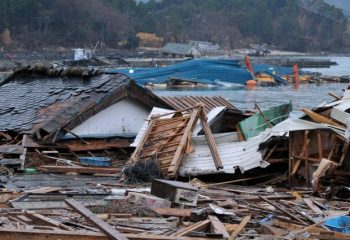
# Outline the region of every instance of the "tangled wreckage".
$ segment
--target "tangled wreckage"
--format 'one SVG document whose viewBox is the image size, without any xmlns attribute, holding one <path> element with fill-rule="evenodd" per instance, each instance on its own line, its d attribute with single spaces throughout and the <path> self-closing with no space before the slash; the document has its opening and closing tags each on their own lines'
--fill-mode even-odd
<svg viewBox="0 0 350 240">
<path fill-rule="evenodd" d="M 350 152 L 349 148 L 350 100 L 350 90 L 346 91 L 332 103 L 325 103 L 314 109 L 302 109 L 305 114 L 302 118 L 289 118 L 292 107 L 290 102 L 262 111 L 258 106 L 254 112 L 243 112 L 222 97 L 187 96 L 181 97 L 160 97 L 136 84 L 133 80 L 122 74 L 104 74 L 98 70 L 75 67 L 64 68 L 37 64 L 17 70 L 0 84 L 0 154 L 2 191 L 0 195 L 0 237 L 6 240 L 24 238 L 53 240 L 64 239 L 289 239 L 349 239 L 349 186 Z"/>
</svg>

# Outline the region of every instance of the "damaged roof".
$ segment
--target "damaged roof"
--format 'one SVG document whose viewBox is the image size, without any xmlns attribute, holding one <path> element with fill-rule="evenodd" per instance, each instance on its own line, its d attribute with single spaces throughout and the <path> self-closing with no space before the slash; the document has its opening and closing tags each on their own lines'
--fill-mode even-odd
<svg viewBox="0 0 350 240">
<path fill-rule="evenodd" d="M 0 86 L 0 131 L 4 131 L 9 130 L 19 132 L 26 132 L 34 135 L 39 139 L 46 135 L 57 135 L 57 132 L 62 129 L 71 129 L 93 115 L 125 97 L 130 97 L 141 100 L 139 101 L 151 107 L 155 105 L 167 107 L 168 105 L 164 103 L 155 95 L 151 92 L 137 85 L 128 77 L 122 74 L 103 74 L 98 71 L 77 68 L 59 69 L 36 66 L 18 70 L 4 81 Z"/>
<path fill-rule="evenodd" d="M 223 106 L 230 110 L 238 110 L 236 107 L 224 98 L 220 96 L 161 96 L 163 97 L 159 97 L 173 108 L 173 109 L 178 110 L 190 108 L 201 102 L 204 104 L 204 110 L 207 114 L 208 113 L 213 109 L 216 107 L 220 107 Z"/>
</svg>

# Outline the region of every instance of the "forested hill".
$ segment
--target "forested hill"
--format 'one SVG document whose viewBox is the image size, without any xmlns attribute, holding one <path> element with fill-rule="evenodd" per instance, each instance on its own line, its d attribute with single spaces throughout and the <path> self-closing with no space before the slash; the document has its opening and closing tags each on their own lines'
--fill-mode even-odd
<svg viewBox="0 0 350 240">
<path fill-rule="evenodd" d="M 326 3 L 333 5 L 338 8 L 342 9 L 346 17 L 350 18 L 350 1 L 348 0 L 325 0 Z"/>
<path fill-rule="evenodd" d="M 121 47 L 128 48 L 137 46 L 138 39 L 134 36 L 139 32 L 148 32 L 155 33 L 166 41 L 184 42 L 190 40 L 205 40 L 214 42 L 230 48 L 243 47 L 251 43 L 265 43 L 286 50 L 309 51 L 343 51 L 349 48 L 348 24 L 346 18 L 341 10 L 333 6 L 327 4 L 322 0 L 165 0 L 159 1 L 151 0 L 145 4 L 141 2 L 137 4 L 135 0 L 0 0 L 0 33 L 2 33 L 2 47 L 9 48 L 14 48 L 73 47 L 93 46 L 97 41 L 103 41 L 106 47 L 116 48 Z"/>
</svg>

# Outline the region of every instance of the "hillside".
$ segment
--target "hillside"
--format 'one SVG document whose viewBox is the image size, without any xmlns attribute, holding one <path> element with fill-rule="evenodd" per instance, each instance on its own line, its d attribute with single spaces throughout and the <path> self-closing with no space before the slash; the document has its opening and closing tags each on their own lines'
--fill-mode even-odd
<svg viewBox="0 0 350 240">
<path fill-rule="evenodd" d="M 323 0 L 327 3 L 343 10 L 344 14 L 349 18 L 350 18 L 350 1 L 348 0 Z"/>
<path fill-rule="evenodd" d="M 190 40 L 205 40 L 214 42 L 228 48 L 244 47 L 252 43 L 265 43 L 285 50 L 308 51 L 343 51 L 349 47 L 349 37 L 347 33 L 347 20 L 342 11 L 319 0 L 227 0 L 223 1 L 213 0 L 165 0 L 159 1 L 151 0 L 146 3 L 133 0 L 1 0 L 0 4 L 0 33 L 2 32 L 2 46 L 6 48 L 20 48 L 75 47 L 93 46 L 98 41 L 102 42 L 104 47 L 119 48 L 136 48 L 139 40 L 135 37 L 138 32 L 148 32 L 155 33 L 167 42 L 171 41 L 182 42 Z"/>
</svg>

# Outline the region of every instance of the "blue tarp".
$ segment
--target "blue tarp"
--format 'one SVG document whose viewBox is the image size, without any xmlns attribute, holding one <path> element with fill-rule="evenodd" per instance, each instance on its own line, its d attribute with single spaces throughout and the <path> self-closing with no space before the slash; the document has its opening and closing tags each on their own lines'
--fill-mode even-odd
<svg viewBox="0 0 350 240">
<path fill-rule="evenodd" d="M 110 69 L 105 70 L 106 73 L 114 73 L 119 72 L 127 75 L 133 79 L 139 84 L 143 85 L 147 83 L 165 83 L 171 78 L 176 78 L 193 81 L 205 84 L 216 84 L 219 82 L 225 82 L 244 85 L 246 81 L 252 79 L 251 73 L 244 68 L 242 68 L 236 60 L 212 59 L 198 59 L 194 60 L 191 60 L 163 67 L 144 68 Z"/>
</svg>

